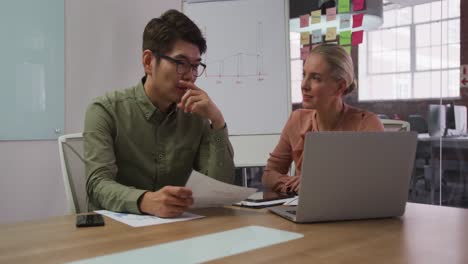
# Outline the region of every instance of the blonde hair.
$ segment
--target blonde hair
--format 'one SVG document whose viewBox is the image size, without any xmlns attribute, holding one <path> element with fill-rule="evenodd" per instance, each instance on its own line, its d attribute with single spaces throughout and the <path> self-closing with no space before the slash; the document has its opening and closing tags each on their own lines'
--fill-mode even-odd
<svg viewBox="0 0 468 264">
<path fill-rule="evenodd" d="M 342 46 L 335 44 L 320 44 L 312 49 L 310 53 L 313 54 L 318 54 L 322 56 L 327 62 L 330 67 L 331 75 L 335 80 L 345 80 L 347 87 L 343 94 L 346 95 L 352 92 L 356 87 L 356 83 L 354 75 L 354 69 L 353 62 L 351 57 L 348 53 Z"/>
</svg>

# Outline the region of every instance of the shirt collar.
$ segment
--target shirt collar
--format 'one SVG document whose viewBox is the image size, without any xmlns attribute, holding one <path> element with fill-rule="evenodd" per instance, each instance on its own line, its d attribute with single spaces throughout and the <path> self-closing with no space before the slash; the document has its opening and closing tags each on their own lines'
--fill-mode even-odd
<svg viewBox="0 0 468 264">
<path fill-rule="evenodd" d="M 152 116 L 156 113 L 160 115 L 166 115 L 160 111 L 157 107 L 153 105 L 146 93 L 144 89 L 144 84 L 146 81 L 146 76 L 144 76 L 141 80 L 135 87 L 135 97 L 138 104 L 144 115 L 147 120 L 150 120 Z M 176 107 L 176 103 L 174 103 L 170 105 L 170 106 L 167 113 L 167 116 L 171 116 L 175 113 L 177 112 L 178 108 Z"/>
</svg>

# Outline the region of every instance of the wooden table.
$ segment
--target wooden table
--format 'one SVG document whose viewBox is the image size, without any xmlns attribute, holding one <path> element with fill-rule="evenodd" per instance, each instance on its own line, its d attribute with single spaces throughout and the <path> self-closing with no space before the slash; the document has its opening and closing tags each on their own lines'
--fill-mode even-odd
<svg viewBox="0 0 468 264">
<path fill-rule="evenodd" d="M 133 249 L 218 232 L 250 225 L 259 225 L 305 234 L 304 238 L 216 260 L 213 262 L 235 263 L 356 263 L 468 263 L 468 210 L 462 209 L 408 203 L 406 214 L 401 218 L 304 224 L 296 224 L 274 215 L 263 209 L 259 210 L 236 208 L 216 208 L 193 211 L 209 217 L 197 220 L 138 228 L 133 228 L 107 218 L 105 227 L 75 228 L 75 216 L 71 215 L 41 221 L 4 225 L 0 225 L 0 263 L 60 263 Z"/>
</svg>

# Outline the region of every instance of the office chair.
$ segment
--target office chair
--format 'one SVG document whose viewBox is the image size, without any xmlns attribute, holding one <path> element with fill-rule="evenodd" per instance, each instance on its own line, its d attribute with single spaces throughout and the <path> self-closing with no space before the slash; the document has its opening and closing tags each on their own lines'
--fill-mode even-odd
<svg viewBox="0 0 468 264">
<path fill-rule="evenodd" d="M 410 124 L 407 122 L 402 120 L 384 119 L 380 119 L 384 127 L 384 130 L 387 131 L 399 131 L 403 132 L 406 131 L 410 131 Z"/>
<path fill-rule="evenodd" d="M 84 152 L 83 145 L 83 137 L 81 133 L 71 134 L 60 136 L 58 140 L 62 173 L 67 200 L 69 213 L 73 214 L 78 213 L 88 212 L 88 204 L 86 190 L 86 181 L 84 157 L 83 152 Z"/>
<path fill-rule="evenodd" d="M 408 121 L 410 124 L 411 131 L 415 131 L 419 134 L 426 133 L 428 133 L 428 125 L 426 120 L 420 115 L 416 114 L 413 114 L 408 116 Z"/>
<path fill-rule="evenodd" d="M 432 179 L 432 169 L 430 165 L 431 155 L 431 144 L 419 141 L 416 152 L 414 171 L 410 186 L 410 194 L 414 196 L 418 196 L 418 192 L 416 188 L 417 183 L 421 180 L 424 182 L 424 188 L 427 192 L 430 187 L 430 182 Z M 418 133 L 419 134 L 428 134 L 428 125 L 426 120 L 420 115 L 416 114 L 408 115 L 408 121 L 410 125 L 410 130 Z M 422 170 L 422 174 L 418 174 L 418 170 Z"/>
<path fill-rule="evenodd" d="M 420 176 L 414 176 L 416 173 L 416 168 L 418 165 L 418 156 L 416 153 L 415 165 L 413 171 L 413 177 L 411 177 L 410 187 L 409 194 L 410 197 L 414 197 L 418 195 L 418 193 L 416 190 L 416 185 L 419 180 L 424 180 L 426 190 L 430 189 L 429 183 L 432 179 L 432 172 L 429 163 L 431 156 L 430 157 L 431 151 L 429 144 L 429 152 L 426 150 L 422 151 L 429 153 L 428 159 L 424 160 L 424 165 L 422 166 L 424 170 L 423 174 Z M 413 130 L 410 123 L 402 120 L 381 119 L 385 131 L 408 131 Z M 421 142 L 418 141 L 417 153 L 421 146 Z"/>
<path fill-rule="evenodd" d="M 378 114 L 376 115 L 380 118 L 378 119 L 390 119 L 388 115 L 384 114 Z"/>
</svg>

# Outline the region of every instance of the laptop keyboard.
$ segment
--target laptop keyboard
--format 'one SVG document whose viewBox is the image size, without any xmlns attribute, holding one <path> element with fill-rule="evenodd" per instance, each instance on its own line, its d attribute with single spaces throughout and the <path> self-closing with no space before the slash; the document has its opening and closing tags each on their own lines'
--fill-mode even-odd
<svg viewBox="0 0 468 264">
<path fill-rule="evenodd" d="M 296 215 L 296 210 L 289 210 L 285 212 L 295 215 Z"/>
</svg>

